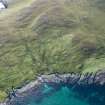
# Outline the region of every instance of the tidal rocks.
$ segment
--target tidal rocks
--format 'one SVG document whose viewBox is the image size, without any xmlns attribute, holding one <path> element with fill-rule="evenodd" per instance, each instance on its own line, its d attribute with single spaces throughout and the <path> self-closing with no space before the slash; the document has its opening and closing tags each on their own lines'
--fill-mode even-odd
<svg viewBox="0 0 105 105">
<path fill-rule="evenodd" d="M 45 87 L 46 83 L 47 85 L 51 85 L 52 87 L 55 86 L 54 88 L 58 85 L 56 84 L 60 85 L 59 84 L 67 85 L 68 84 L 73 87 L 78 86 L 82 87 L 87 86 L 92 86 L 90 85 L 97 86 L 104 86 L 105 84 L 105 70 L 99 70 L 98 72 L 94 73 L 89 73 L 83 74 L 75 73 L 63 74 L 59 74 L 55 73 L 57 74 L 43 75 L 39 76 L 37 80 L 32 82 L 28 84 L 22 88 L 20 89 L 16 89 L 15 94 L 18 100 L 18 97 L 21 97 L 23 99 L 31 94 L 32 94 L 33 91 L 37 91 L 37 88 L 39 93 L 40 91 L 39 92 L 40 88 L 42 89 L 44 85 Z M 2 103 L 3 104 L 0 104 L 1 105 L 10 105 L 12 104 L 8 104 L 8 101 L 9 102 L 13 101 L 15 97 L 13 96 L 11 96 L 11 100 L 7 100 L 7 103 Z"/>
<path fill-rule="evenodd" d="M 18 89 L 16 91 L 16 95 L 18 95 L 22 94 L 27 93 L 32 90 L 37 88 L 38 86 L 38 89 L 40 85 L 40 87 L 43 86 L 45 84 L 63 84 L 76 85 L 76 84 L 81 86 L 88 85 L 86 86 L 94 84 L 97 85 L 105 85 L 105 71 L 100 71 L 94 74 L 94 73 L 79 74 L 79 73 L 63 74 L 57 74 L 43 75 L 39 76 L 37 80 L 30 83 L 23 87 L 24 88 Z"/>
<path fill-rule="evenodd" d="M 100 72 L 93 73 L 79 74 L 79 73 L 65 74 L 59 75 L 61 74 L 55 74 L 47 75 L 43 75 L 39 78 L 41 78 L 41 82 L 45 82 L 46 83 L 50 82 L 55 83 L 62 83 L 60 82 L 72 84 L 87 85 L 93 84 L 104 85 L 105 83 L 105 71 L 98 71 Z"/>
<path fill-rule="evenodd" d="M 8 105 L 5 103 L 0 103 L 0 105 Z"/>
<path fill-rule="evenodd" d="M 34 87 L 35 87 L 41 83 L 38 83 L 38 81 L 34 81 L 32 82 L 31 82 L 24 87 L 18 90 L 17 89 L 17 93 L 23 93 L 29 90 Z"/>
<path fill-rule="evenodd" d="M 103 71 L 100 70 L 100 71 L 96 73 L 95 80 L 94 82 L 100 84 L 100 85 L 104 85 L 105 83 L 105 70 Z"/>
</svg>

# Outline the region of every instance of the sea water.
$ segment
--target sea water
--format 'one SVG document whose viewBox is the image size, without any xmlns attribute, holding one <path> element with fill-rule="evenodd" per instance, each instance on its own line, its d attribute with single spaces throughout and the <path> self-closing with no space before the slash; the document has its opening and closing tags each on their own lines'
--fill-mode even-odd
<svg viewBox="0 0 105 105">
<path fill-rule="evenodd" d="M 55 93 L 48 97 L 45 97 L 41 103 L 38 103 L 32 102 L 28 105 L 89 105 L 87 102 L 80 100 L 74 97 L 73 98 L 73 93 L 66 87 L 62 87 L 60 90 L 55 92 Z"/>
<path fill-rule="evenodd" d="M 40 88 L 34 89 L 31 91 L 30 92 L 27 96 L 23 98 L 24 97 L 19 97 L 15 99 L 9 104 L 12 105 L 105 105 L 105 86 L 91 85 L 84 86 L 74 85 L 75 86 L 56 84 L 51 85 L 47 84 L 43 84 L 45 85 L 38 87 Z"/>
</svg>

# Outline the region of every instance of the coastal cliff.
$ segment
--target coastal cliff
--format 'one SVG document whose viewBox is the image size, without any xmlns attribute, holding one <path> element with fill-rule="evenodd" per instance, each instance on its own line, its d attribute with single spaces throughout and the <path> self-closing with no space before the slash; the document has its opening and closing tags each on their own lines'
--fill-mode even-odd
<svg viewBox="0 0 105 105">
<path fill-rule="evenodd" d="M 94 74 L 90 73 L 85 74 L 73 73 L 69 74 L 71 73 L 67 74 L 59 74 L 55 73 L 57 74 L 42 75 L 37 78 L 38 79 L 34 81 L 29 83 L 30 84 L 27 84 L 19 89 L 18 88 L 11 92 L 10 95 L 12 97 L 8 97 L 7 101 L 4 103 L 0 104 L 1 105 L 11 105 L 11 103 L 15 101 L 15 98 L 24 97 L 25 97 L 29 94 L 34 90 L 35 91 L 42 86 L 46 84 L 52 86 L 56 87 L 57 83 L 58 85 L 61 84 L 66 86 L 68 85 L 75 89 L 75 87 L 84 87 L 84 89 L 87 85 L 87 87 L 89 86 L 93 87 L 91 86 L 97 86 L 104 87 L 105 85 L 105 71 L 100 70 L 99 72 L 98 70 L 98 72 Z M 16 95 L 13 95 L 14 94 Z"/>
<path fill-rule="evenodd" d="M 89 84 L 98 83 L 99 85 L 103 85 L 105 81 L 104 79 L 105 73 L 104 74 L 105 68 L 105 0 L 7 0 L 8 8 L 3 9 L 0 13 L 0 102 L 4 101 L 8 97 L 8 93 L 12 91 L 14 86 L 14 88 L 21 87 L 30 82 L 34 80 L 40 75 L 44 78 L 47 83 L 48 80 L 53 82 L 54 80 L 59 82 L 66 81 L 65 75 L 66 73 L 68 76 L 68 81 L 73 84 L 76 83 L 81 84 Z M 56 77 L 55 73 L 58 73 L 58 77 Z M 46 75 L 48 74 L 54 74 L 52 75 Z"/>
<path fill-rule="evenodd" d="M 105 72 L 104 70 L 100 70 L 96 73 L 88 73 L 84 74 L 76 73 L 60 74 L 56 73 L 55 74 L 41 75 L 37 77 L 37 79 L 25 85 L 20 88 L 17 88 L 11 91 L 8 95 L 8 97 L 5 102 L 0 104 L 1 105 L 10 105 L 18 98 L 24 98 L 30 94 L 31 94 L 33 90 L 34 93 L 37 89 L 46 85 L 52 86 L 54 88 L 59 85 L 69 86 L 70 87 L 71 87 L 74 91 L 76 87 L 83 87 L 85 89 L 87 87 L 95 87 L 93 86 L 104 87 L 105 85 Z M 13 105 L 15 105 L 14 103 Z"/>
</svg>

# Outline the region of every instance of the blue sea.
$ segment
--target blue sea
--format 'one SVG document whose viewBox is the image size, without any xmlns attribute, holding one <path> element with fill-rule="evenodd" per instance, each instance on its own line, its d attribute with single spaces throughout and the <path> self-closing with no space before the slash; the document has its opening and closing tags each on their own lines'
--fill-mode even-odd
<svg viewBox="0 0 105 105">
<path fill-rule="evenodd" d="M 101 86 L 93 84 L 94 85 L 86 85 L 80 86 L 76 84 L 72 86 L 68 84 L 58 84 L 50 83 L 48 84 L 44 84 L 27 92 L 27 95 L 14 98 L 15 99 L 11 101 L 10 105 L 105 105 L 105 86 Z"/>
</svg>

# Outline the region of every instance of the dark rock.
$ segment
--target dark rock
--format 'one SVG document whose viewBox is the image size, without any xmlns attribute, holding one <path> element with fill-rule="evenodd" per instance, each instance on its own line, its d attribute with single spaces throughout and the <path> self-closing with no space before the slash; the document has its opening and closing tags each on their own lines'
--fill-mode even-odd
<svg viewBox="0 0 105 105">
<path fill-rule="evenodd" d="M 100 84 L 100 85 L 104 85 L 105 83 L 105 70 L 102 71 L 101 69 L 96 75 L 95 80 L 94 82 Z"/>
<path fill-rule="evenodd" d="M 93 83 L 93 80 L 91 79 L 93 76 L 93 74 L 91 73 L 86 73 L 86 74 L 81 76 L 80 81 L 79 79 L 78 84 L 82 85 L 83 84 L 87 85 Z"/>
</svg>

